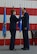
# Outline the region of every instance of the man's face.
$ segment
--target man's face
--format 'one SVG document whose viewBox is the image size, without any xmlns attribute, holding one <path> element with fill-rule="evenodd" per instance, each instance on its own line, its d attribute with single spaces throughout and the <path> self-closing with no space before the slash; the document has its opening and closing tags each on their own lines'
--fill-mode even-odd
<svg viewBox="0 0 37 54">
<path fill-rule="evenodd" d="M 26 13 L 26 9 L 22 9 L 22 14 L 24 15 Z"/>
<path fill-rule="evenodd" d="M 26 13 L 26 10 L 24 8 L 24 13 Z"/>
</svg>

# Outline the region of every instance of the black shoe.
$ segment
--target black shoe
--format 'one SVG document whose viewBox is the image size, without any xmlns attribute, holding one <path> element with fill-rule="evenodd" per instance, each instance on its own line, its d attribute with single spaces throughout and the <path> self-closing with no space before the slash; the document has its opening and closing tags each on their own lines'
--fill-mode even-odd
<svg viewBox="0 0 37 54">
<path fill-rule="evenodd" d="M 26 48 L 21 48 L 22 50 L 26 50 Z"/>
<path fill-rule="evenodd" d="M 29 48 L 20 48 L 23 50 L 29 50 Z"/>
<path fill-rule="evenodd" d="M 17 50 L 13 48 L 14 49 L 9 49 L 11 50 L 15 50 L 13 51 Z"/>
<path fill-rule="evenodd" d="M 29 48 L 26 48 L 26 50 L 29 50 Z"/>
<path fill-rule="evenodd" d="M 13 50 L 15 49 L 11 49 L 9 50 Z"/>
</svg>

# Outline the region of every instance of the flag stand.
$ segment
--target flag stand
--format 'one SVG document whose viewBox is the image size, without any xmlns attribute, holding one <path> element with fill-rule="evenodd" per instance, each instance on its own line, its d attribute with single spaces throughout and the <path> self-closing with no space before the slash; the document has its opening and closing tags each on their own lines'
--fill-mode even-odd
<svg viewBox="0 0 37 54">
<path fill-rule="evenodd" d="M 5 45 L 5 36 L 4 38 L 4 47 Z"/>
<path fill-rule="evenodd" d="M 20 35 L 20 48 L 21 46 L 21 36 L 22 32 L 19 31 Z"/>
<path fill-rule="evenodd" d="M 6 34 L 4 34 L 4 47 L 5 45 L 5 40 Z"/>
</svg>

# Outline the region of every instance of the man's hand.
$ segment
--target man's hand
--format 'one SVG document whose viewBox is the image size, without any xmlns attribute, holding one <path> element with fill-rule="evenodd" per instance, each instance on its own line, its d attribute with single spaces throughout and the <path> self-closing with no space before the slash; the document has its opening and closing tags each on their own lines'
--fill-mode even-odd
<svg viewBox="0 0 37 54">
<path fill-rule="evenodd" d="M 27 30 L 26 26 L 24 29 L 25 30 Z"/>
</svg>

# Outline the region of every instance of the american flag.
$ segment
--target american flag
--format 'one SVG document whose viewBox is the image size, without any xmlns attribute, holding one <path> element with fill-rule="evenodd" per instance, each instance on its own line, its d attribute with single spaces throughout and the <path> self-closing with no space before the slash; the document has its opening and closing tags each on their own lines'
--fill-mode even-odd
<svg viewBox="0 0 37 54">
<path fill-rule="evenodd" d="M 6 11 L 7 23 L 7 29 L 6 27 L 7 30 L 6 43 L 7 44 L 11 43 L 10 42 L 10 38 L 11 36 L 9 30 L 10 18 L 11 10 L 13 9 L 12 6 L 14 6 L 14 8 L 16 11 L 16 16 L 19 17 L 20 12 L 19 14 L 20 10 L 20 5 L 18 4 L 21 4 L 22 9 L 24 6 L 29 14 L 29 18 L 30 30 L 37 30 L 37 1 L 32 1 L 20 0 L 15 0 L 17 1 L 13 0 L 6 0 Z M 3 39 L 4 41 L 2 34 L 3 21 L 4 11 L 4 7 L 5 3 L 4 5 L 5 0 L 3 1 L 4 0 L 0 0 L 0 40 L 1 41 L 2 39 L 2 43 L 1 42 L 0 43 L 1 44 L 3 44 Z M 19 31 L 18 24 L 16 24 L 16 31 L 17 29 L 16 34 L 16 39 L 15 44 L 18 44 L 19 44 L 20 36 L 19 35 Z M 29 31 L 29 37 L 31 41 L 31 33 Z M 21 42 L 23 43 L 22 39 L 23 40 L 22 34 L 21 36 L 21 40 L 22 38 Z M 17 43 L 17 42 L 18 42 L 18 43 Z"/>
</svg>

